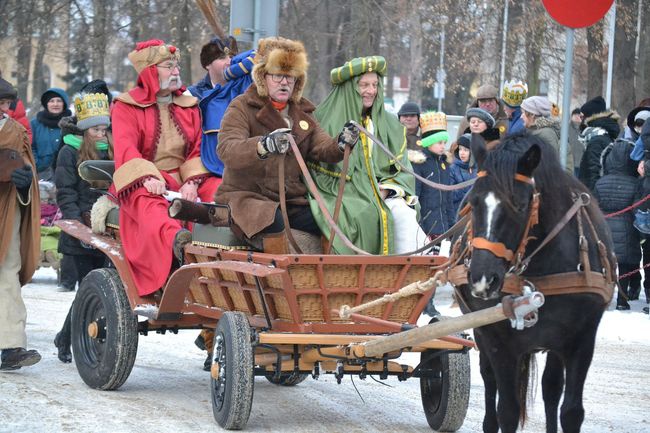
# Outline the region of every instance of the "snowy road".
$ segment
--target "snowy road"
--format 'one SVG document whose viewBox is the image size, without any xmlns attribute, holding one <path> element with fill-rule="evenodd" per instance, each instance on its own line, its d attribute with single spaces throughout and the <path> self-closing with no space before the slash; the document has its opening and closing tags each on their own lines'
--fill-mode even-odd
<svg viewBox="0 0 650 433">
<path fill-rule="evenodd" d="M 125 385 L 119 391 L 103 392 L 89 389 L 77 375 L 74 365 L 58 362 L 52 340 L 61 325 L 74 294 L 56 292 L 55 275 L 49 268 L 38 272 L 34 281 L 23 290 L 28 310 L 28 347 L 39 349 L 44 359 L 36 366 L 9 373 L 0 373 L 0 432 L 136 432 L 140 433 L 193 432 L 207 433 L 221 431 L 212 418 L 209 389 L 209 374 L 201 370 L 204 355 L 192 343 L 197 333 L 193 331 L 141 337 L 135 366 Z M 338 386 L 333 376 L 323 375 L 317 382 L 310 379 L 293 388 L 277 387 L 260 378 L 256 379 L 253 406 L 247 429 L 252 432 L 426 432 L 430 431 L 421 408 L 419 383 L 416 379 L 401 383 L 389 378 L 390 388 L 369 379 L 355 382 L 364 402 L 358 396 L 348 377 Z M 595 357 L 586 384 L 585 399 L 586 417 L 582 432 L 592 433 L 613 432 L 650 432 L 650 319 L 640 312 L 644 300 L 633 302 L 632 312 L 607 311 L 600 327 Z M 461 432 L 480 432 L 483 413 L 483 386 L 478 369 L 478 353 L 472 352 L 472 385 L 469 411 Z M 538 387 L 536 400 L 529 412 L 530 420 L 524 432 L 544 432 L 542 390 Z M 442 291 L 436 295 L 441 312 L 452 315 L 459 311 L 446 308 L 450 302 L 449 292 Z M 543 368 L 544 356 L 538 356 L 539 376 Z"/>
</svg>

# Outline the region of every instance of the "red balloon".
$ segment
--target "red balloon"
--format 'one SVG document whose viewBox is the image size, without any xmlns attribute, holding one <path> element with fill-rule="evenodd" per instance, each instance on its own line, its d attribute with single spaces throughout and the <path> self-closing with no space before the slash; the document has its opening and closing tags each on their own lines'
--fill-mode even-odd
<svg viewBox="0 0 650 433">
<path fill-rule="evenodd" d="M 562 25 L 573 28 L 589 27 L 604 17 L 613 4 L 614 0 L 542 0 L 544 6 L 552 18 L 557 22 Z"/>
</svg>

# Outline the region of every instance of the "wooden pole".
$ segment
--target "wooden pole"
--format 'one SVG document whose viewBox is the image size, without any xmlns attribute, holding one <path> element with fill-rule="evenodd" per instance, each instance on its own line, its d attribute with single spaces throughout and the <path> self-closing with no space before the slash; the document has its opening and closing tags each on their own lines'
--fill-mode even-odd
<svg viewBox="0 0 650 433">
<path fill-rule="evenodd" d="M 483 326 L 495 323 L 504 320 L 508 318 L 504 312 L 503 306 L 501 303 L 493 307 L 466 314 L 461 316 L 444 320 L 421 327 L 388 336 L 384 338 L 357 344 L 351 346 L 351 349 L 356 356 L 361 357 L 377 357 L 387 353 L 407 347 L 413 347 L 424 342 L 428 341 L 469 329 Z"/>
</svg>

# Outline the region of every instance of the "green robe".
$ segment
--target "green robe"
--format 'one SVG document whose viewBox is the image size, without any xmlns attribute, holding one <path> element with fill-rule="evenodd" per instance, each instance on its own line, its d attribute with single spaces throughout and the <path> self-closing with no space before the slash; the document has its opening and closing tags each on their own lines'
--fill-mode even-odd
<svg viewBox="0 0 650 433">
<path fill-rule="evenodd" d="M 413 176 L 405 172 L 376 145 L 363 134 L 351 153 L 347 180 L 338 221 L 338 225 L 349 239 L 358 247 L 372 254 L 384 255 L 394 253 L 393 224 L 390 211 L 381 198 L 379 184 L 390 185 L 403 192 L 405 199 L 409 202 L 415 194 L 415 184 Z M 356 76 L 334 87 L 328 97 L 316 110 L 315 114 L 324 130 L 333 136 L 337 136 L 347 121 L 354 120 L 361 124 L 367 124 L 362 117 L 362 104 L 357 84 L 360 77 Z M 405 129 L 395 116 L 385 111 L 384 106 L 382 81 L 380 75 L 378 93 L 371 111 L 372 129 L 365 127 L 392 151 L 403 165 L 410 167 L 407 153 Z M 342 163 L 332 164 L 309 162 L 310 171 L 331 215 L 333 215 L 339 185 Z M 310 205 L 317 223 L 325 236 L 329 239 L 330 229 L 315 200 L 310 194 Z M 344 245 L 340 238 L 336 236 L 332 250 L 334 254 L 356 254 Z"/>
</svg>

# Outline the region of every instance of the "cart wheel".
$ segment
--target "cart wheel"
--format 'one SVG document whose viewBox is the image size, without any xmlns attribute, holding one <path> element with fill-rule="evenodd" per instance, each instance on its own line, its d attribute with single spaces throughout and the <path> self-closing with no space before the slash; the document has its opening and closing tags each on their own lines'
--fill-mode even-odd
<svg viewBox="0 0 650 433">
<path fill-rule="evenodd" d="M 246 426 L 250 413 L 253 398 L 254 382 L 254 363 L 250 327 L 246 315 L 240 312 L 226 312 L 219 320 L 215 332 L 211 385 L 212 406 L 214 418 L 221 427 L 231 430 L 239 430 Z"/>
<path fill-rule="evenodd" d="M 465 352 L 452 352 L 444 353 L 438 356 L 431 357 L 438 350 L 428 350 L 421 353 L 421 360 L 432 358 L 421 367 L 423 375 L 420 379 L 421 396 L 424 411 L 429 425 L 433 430 L 441 432 L 454 432 L 460 429 L 465 419 L 469 403 L 470 387 L 471 383 L 469 354 Z M 439 316 L 432 319 L 430 323 L 446 318 Z"/>
<path fill-rule="evenodd" d="M 276 385 L 285 386 L 289 387 L 297 385 L 302 382 L 308 377 L 308 373 L 297 373 L 293 372 L 287 373 L 281 373 L 279 378 L 277 379 L 274 378 L 274 372 L 267 372 L 265 375 L 266 379 L 271 383 Z"/>
<path fill-rule="evenodd" d="M 113 390 L 118 388 L 126 381 L 133 367 L 137 352 L 138 339 L 137 319 L 131 310 L 129 302 L 116 269 L 104 269 L 92 270 L 82 281 L 72 306 L 72 324 L 71 331 L 73 356 L 80 376 L 87 385 L 93 388 L 105 390 Z"/>
</svg>

